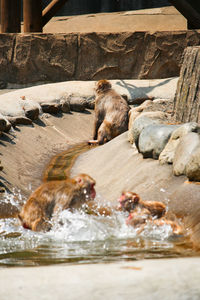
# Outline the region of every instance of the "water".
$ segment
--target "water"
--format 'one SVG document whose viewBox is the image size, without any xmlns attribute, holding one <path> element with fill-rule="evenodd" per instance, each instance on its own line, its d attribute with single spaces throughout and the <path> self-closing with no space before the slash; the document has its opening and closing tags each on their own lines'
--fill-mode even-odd
<svg viewBox="0 0 200 300">
<path fill-rule="evenodd" d="M 197 255 L 190 245 L 188 238 L 183 236 L 175 237 L 172 234 L 171 228 L 167 225 L 158 228 L 158 227 L 147 224 L 143 232 L 138 234 L 138 230 L 126 225 L 125 221 L 127 217 L 126 213 L 118 212 L 114 212 L 112 216 L 97 216 L 89 215 L 82 211 L 71 212 L 66 210 L 61 212 L 53 222 L 53 227 L 51 231 L 46 233 L 39 233 L 24 229 L 16 218 L 10 218 L 0 219 L 0 266 L 29 266 L 48 265 L 62 263 L 90 263 L 109 262 L 123 260 L 136 260 L 141 259 L 189 256 Z M 19 208 L 25 200 L 19 191 L 14 191 L 13 195 L 6 194 L 3 201 L 10 202 Z"/>
</svg>

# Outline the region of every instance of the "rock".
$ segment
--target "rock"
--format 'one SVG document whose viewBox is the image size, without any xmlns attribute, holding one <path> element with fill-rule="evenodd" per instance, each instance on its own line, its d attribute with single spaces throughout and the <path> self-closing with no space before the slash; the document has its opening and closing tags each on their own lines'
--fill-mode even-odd
<svg viewBox="0 0 200 300">
<path fill-rule="evenodd" d="M 2 132 L 6 130 L 7 124 L 6 120 L 4 116 L 0 114 L 0 131 L 2 131 Z"/>
<path fill-rule="evenodd" d="M 133 99 L 128 99 L 128 96 L 127 99 L 126 99 L 129 105 L 140 105 L 147 101 L 153 101 L 154 97 L 150 97 L 152 96 L 149 97 L 147 96 L 143 98 L 142 97 L 140 98 L 141 97 Z"/>
<path fill-rule="evenodd" d="M 0 186 L 0 193 L 3 193 L 7 190 L 5 188 Z"/>
<path fill-rule="evenodd" d="M 200 182 L 200 142 L 195 149 L 194 149 L 186 166 L 186 172 L 185 170 L 186 175 L 190 181 L 196 181 Z"/>
<path fill-rule="evenodd" d="M 166 114 L 162 112 L 147 112 L 140 114 L 138 111 L 132 110 L 129 113 L 129 126 L 128 137 L 128 141 L 133 144 L 134 143 L 138 144 L 138 139 L 141 132 L 145 127 L 151 124 L 155 124 L 162 123 L 166 118 Z"/>
<path fill-rule="evenodd" d="M 1 164 L 1 160 L 0 163 L 0 171 L 4 170 L 3 169 L 3 166 Z"/>
<path fill-rule="evenodd" d="M 200 142 L 200 138 L 198 134 L 193 132 L 189 132 L 189 133 L 181 137 L 178 145 L 176 148 L 173 163 L 173 171 L 174 175 L 178 176 L 186 173 L 186 166 L 189 161 L 191 157 L 191 155 L 194 150 L 198 145 Z"/>
<path fill-rule="evenodd" d="M 41 107 L 43 112 L 45 113 L 56 114 L 60 111 L 61 111 L 61 105 L 56 103 L 48 103 L 44 102 L 46 103 L 41 103 Z"/>
<path fill-rule="evenodd" d="M 17 125 L 32 125 L 32 120 L 24 116 L 10 117 L 8 116 L 7 118 L 9 122 L 10 122 L 13 127 L 15 127 Z"/>
<path fill-rule="evenodd" d="M 90 97 L 85 97 L 86 104 L 86 108 L 90 109 L 94 109 L 95 105 L 95 96 L 94 95 Z M 126 100 L 127 99 L 127 95 L 123 95 L 126 97 L 124 99 Z"/>
<path fill-rule="evenodd" d="M 35 83 L 45 83 L 72 80 L 96 80 L 104 78 L 112 79 L 117 78 L 121 79 L 132 78 L 146 79 L 149 78 L 162 78 L 178 76 L 182 62 L 182 56 L 184 49 L 188 46 L 199 45 L 200 41 L 200 32 L 185 31 L 153 32 L 130 32 L 110 33 L 101 32 L 61 34 L 41 34 L 35 33 L 27 34 L 1 34 L 1 57 L 0 80 L 6 83 L 20 84 Z M 91 48 L 94 54 L 91 56 Z M 130 88 L 134 89 L 134 85 Z"/>
<path fill-rule="evenodd" d="M 68 98 L 70 106 L 70 110 L 78 112 L 83 112 L 85 110 L 86 106 L 86 100 L 84 98 L 79 95 L 73 95 L 73 94 L 68 97 Z"/>
<path fill-rule="evenodd" d="M 5 81 L 1 80 L 0 83 L 0 89 L 6 89 L 7 85 L 7 83 Z"/>
<path fill-rule="evenodd" d="M 33 120 L 37 120 L 39 116 L 39 108 L 37 107 L 35 108 L 29 109 L 25 111 L 25 116 L 30 119 Z"/>
<path fill-rule="evenodd" d="M 177 125 L 170 125 L 156 124 L 152 124 L 150 125 L 145 127 L 141 132 L 139 136 L 138 145 L 138 151 L 142 154 L 144 158 L 152 158 L 157 159 L 164 148 L 172 133 L 177 127 Z"/>
<path fill-rule="evenodd" d="M 70 104 L 68 100 L 64 98 L 61 98 L 60 103 L 61 108 L 62 112 L 67 113 L 71 112 L 70 111 Z"/>
<path fill-rule="evenodd" d="M 174 158 L 175 150 L 178 145 L 180 141 L 180 138 L 190 132 L 196 132 L 200 131 L 200 127 L 197 123 L 193 122 L 189 122 L 191 123 L 186 123 L 177 128 L 172 134 L 168 142 L 165 147 L 161 153 L 159 157 L 159 161 L 161 164 L 168 163 L 170 164 L 173 163 Z"/>
</svg>

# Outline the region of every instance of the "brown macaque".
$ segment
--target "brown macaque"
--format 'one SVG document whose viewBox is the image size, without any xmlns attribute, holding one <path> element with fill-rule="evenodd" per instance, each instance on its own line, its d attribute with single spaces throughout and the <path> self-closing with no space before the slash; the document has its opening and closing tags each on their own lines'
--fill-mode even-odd
<svg viewBox="0 0 200 300">
<path fill-rule="evenodd" d="M 81 207 L 86 202 L 94 199 L 96 195 L 95 187 L 95 180 L 86 174 L 80 174 L 72 178 L 68 178 L 65 180 L 59 181 L 53 181 L 45 182 L 34 191 L 29 198 L 23 207 L 19 215 L 19 219 L 20 219 L 23 227 L 35 231 L 49 231 L 51 228 L 51 219 L 53 214 L 59 211 L 66 209 L 77 209 Z"/>
<path fill-rule="evenodd" d="M 128 192 L 122 192 L 121 196 L 118 201 L 119 201 L 119 209 L 130 212 L 134 210 L 138 207 L 142 209 L 142 208 L 146 209 L 150 212 L 151 216 L 159 218 L 165 215 L 166 211 L 166 207 L 163 203 L 156 201 L 143 201 L 138 194 L 135 194 L 137 193 L 126 191 Z"/>
<path fill-rule="evenodd" d="M 126 100 L 113 89 L 110 82 L 106 80 L 101 80 L 97 82 L 96 87 L 95 112 L 95 121 L 94 126 L 93 139 L 88 142 L 90 144 L 103 144 L 109 141 L 115 137 L 128 130 L 128 115 L 130 108 Z"/>
<path fill-rule="evenodd" d="M 174 235 L 183 235 L 184 233 L 184 228 L 178 222 L 174 220 L 175 221 L 170 220 L 165 217 L 162 217 L 158 219 L 151 218 L 153 217 L 145 211 L 147 209 L 142 209 L 141 212 L 136 211 L 137 209 L 130 213 L 125 223 L 139 229 L 138 233 L 140 233 L 144 230 L 145 224 L 149 223 L 150 224 L 158 226 L 156 227 L 160 227 L 166 225 L 172 226 L 171 227 L 172 231 Z"/>
<path fill-rule="evenodd" d="M 127 225 L 131 225 L 135 227 L 139 226 L 146 223 L 146 221 L 152 219 L 152 216 L 149 210 L 145 208 L 136 207 L 135 209 L 130 212 L 128 217 L 126 221 L 126 222 Z"/>
</svg>

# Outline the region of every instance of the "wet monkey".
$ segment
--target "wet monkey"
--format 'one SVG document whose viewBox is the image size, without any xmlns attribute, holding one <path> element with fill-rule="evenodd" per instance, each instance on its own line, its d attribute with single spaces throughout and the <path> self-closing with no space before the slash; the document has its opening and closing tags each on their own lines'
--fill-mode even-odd
<svg viewBox="0 0 200 300">
<path fill-rule="evenodd" d="M 93 140 L 89 140 L 89 144 L 103 144 L 109 141 L 115 137 L 128 130 L 128 115 L 130 108 L 126 100 L 119 94 L 113 89 L 110 82 L 106 80 L 101 80 L 97 82 L 96 86 L 95 113 L 95 119 L 93 133 Z"/>
<path fill-rule="evenodd" d="M 35 231 L 49 231 L 51 228 L 51 219 L 53 214 L 61 210 L 68 209 L 79 208 L 86 202 L 94 199 L 96 195 L 95 187 L 95 180 L 86 174 L 80 174 L 75 177 L 60 181 L 52 181 L 46 182 L 40 185 L 31 195 L 23 207 L 19 215 L 19 218 L 21 222 L 23 227 Z"/>
<path fill-rule="evenodd" d="M 156 201 L 143 201 L 137 193 L 127 191 L 126 192 L 122 192 L 121 196 L 118 201 L 119 201 L 119 208 L 122 210 L 130 212 L 136 208 L 139 208 L 148 210 L 152 216 L 159 218 L 165 215 L 166 211 L 166 207 L 163 203 Z"/>
</svg>

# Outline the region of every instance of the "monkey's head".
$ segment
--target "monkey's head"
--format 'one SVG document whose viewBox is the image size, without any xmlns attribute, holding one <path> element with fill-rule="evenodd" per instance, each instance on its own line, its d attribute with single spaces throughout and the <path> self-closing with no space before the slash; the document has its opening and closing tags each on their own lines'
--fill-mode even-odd
<svg viewBox="0 0 200 300">
<path fill-rule="evenodd" d="M 86 174 L 80 174 L 74 177 L 75 182 L 76 180 L 77 186 L 78 191 L 85 196 L 84 198 L 85 202 L 87 200 L 93 200 L 95 198 L 96 194 L 95 188 L 94 187 L 96 183 L 94 179 L 88 175 Z"/>
<path fill-rule="evenodd" d="M 127 192 L 122 192 L 121 196 L 118 201 L 119 201 L 119 209 L 130 212 L 131 211 L 135 209 L 135 208 L 139 203 L 140 198 L 139 195 L 133 192 L 131 192 L 125 191 Z"/>
<path fill-rule="evenodd" d="M 96 89 L 95 89 L 97 94 L 103 93 L 106 92 L 106 91 L 111 89 L 112 87 L 110 82 L 104 79 L 103 80 L 99 80 L 96 84 Z"/>
</svg>

